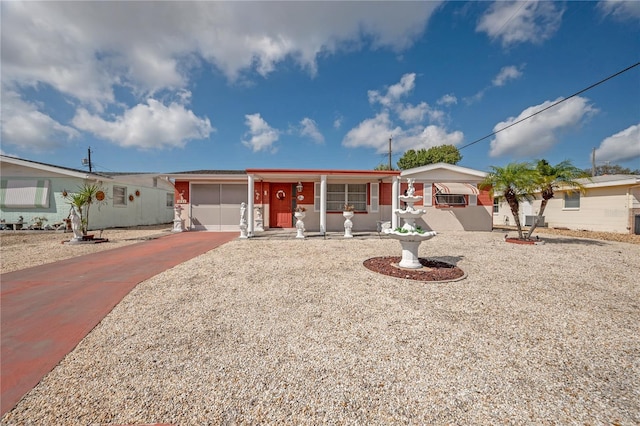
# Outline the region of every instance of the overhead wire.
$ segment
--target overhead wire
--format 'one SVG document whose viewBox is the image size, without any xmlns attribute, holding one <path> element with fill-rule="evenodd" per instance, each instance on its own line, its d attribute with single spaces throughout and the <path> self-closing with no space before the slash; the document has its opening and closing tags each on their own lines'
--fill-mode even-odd
<svg viewBox="0 0 640 426">
<path fill-rule="evenodd" d="M 512 123 L 504 127 L 465 145 L 457 149 L 461 150 L 482 141 L 503 131 L 537 115 L 562 103 L 587 91 L 636 67 L 636 66 L 640 65 L 640 61 L 603 79 L 583 89 L 544 108 Z"/>
</svg>

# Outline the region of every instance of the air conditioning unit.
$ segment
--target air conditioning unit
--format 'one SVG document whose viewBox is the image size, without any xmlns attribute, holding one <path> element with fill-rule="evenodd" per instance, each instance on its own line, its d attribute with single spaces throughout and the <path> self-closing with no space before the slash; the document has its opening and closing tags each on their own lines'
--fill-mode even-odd
<svg viewBox="0 0 640 426">
<path fill-rule="evenodd" d="M 531 215 L 526 215 L 525 218 L 525 226 L 533 226 L 533 225 L 538 217 L 539 216 Z M 545 218 L 546 217 L 542 216 L 539 223 L 538 222 L 538 226 L 542 227 L 545 226 Z"/>
</svg>

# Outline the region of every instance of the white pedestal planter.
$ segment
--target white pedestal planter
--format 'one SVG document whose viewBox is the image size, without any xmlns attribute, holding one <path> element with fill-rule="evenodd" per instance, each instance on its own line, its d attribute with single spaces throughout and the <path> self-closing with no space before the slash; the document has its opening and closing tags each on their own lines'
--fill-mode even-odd
<svg viewBox="0 0 640 426">
<path fill-rule="evenodd" d="M 181 213 L 183 209 L 182 205 L 176 204 L 174 208 L 174 212 L 175 214 L 173 222 L 173 227 L 172 232 L 183 232 L 184 230 L 184 220 L 181 219 Z"/>
<path fill-rule="evenodd" d="M 354 212 L 350 211 L 345 211 L 344 210 L 343 215 L 345 217 L 344 228 L 345 229 L 344 238 L 353 238 L 352 232 L 353 222 L 350 220 L 354 217 Z"/>
<path fill-rule="evenodd" d="M 262 210 L 262 206 L 256 206 L 254 209 L 255 214 L 255 218 L 254 223 L 255 231 L 260 232 L 264 231 L 263 222 Z"/>
<path fill-rule="evenodd" d="M 294 215 L 297 219 L 296 226 L 297 231 L 296 238 L 304 239 L 305 238 L 304 231 L 305 231 L 304 224 L 303 220 L 307 213 L 303 212 L 295 212 Z"/>
</svg>

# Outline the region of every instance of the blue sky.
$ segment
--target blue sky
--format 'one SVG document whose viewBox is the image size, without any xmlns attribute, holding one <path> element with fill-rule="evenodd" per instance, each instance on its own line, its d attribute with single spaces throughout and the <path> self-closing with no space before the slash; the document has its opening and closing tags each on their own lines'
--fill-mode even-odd
<svg viewBox="0 0 640 426">
<path fill-rule="evenodd" d="M 472 142 L 639 62 L 640 52 L 640 1 L 552 2 L 60 2 L 3 2 L 1 6 L 2 154 L 78 169 L 91 146 L 94 171 L 135 172 L 170 172 L 206 169 L 278 168 L 369 169 L 387 161 L 388 138 L 393 136 L 393 165 L 407 149 L 452 144 L 461 148 L 462 166 L 483 170 L 511 162 L 544 158 L 553 163 L 568 159 L 581 169 L 590 167 L 593 147 L 598 165 L 607 162 L 640 169 L 640 66 L 491 137 L 465 147 Z"/>
</svg>

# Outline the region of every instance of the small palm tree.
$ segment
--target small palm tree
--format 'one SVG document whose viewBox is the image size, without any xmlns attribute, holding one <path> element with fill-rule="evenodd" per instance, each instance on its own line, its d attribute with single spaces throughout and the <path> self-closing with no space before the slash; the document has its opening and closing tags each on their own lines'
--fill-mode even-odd
<svg viewBox="0 0 640 426">
<path fill-rule="evenodd" d="M 90 206 L 105 200 L 99 200 L 98 193 L 102 193 L 104 196 L 104 191 L 99 184 L 92 184 L 86 183 L 79 187 L 78 192 L 66 195 L 65 198 L 70 206 L 75 209 L 80 217 L 82 226 L 82 231 L 83 235 L 87 234 L 89 222 L 89 214 Z"/>
<path fill-rule="evenodd" d="M 522 163 L 511 163 L 504 167 L 491 166 L 491 171 L 480 185 L 483 188 L 490 188 L 491 195 L 499 199 L 508 203 L 515 221 L 518 233 L 520 239 L 524 239 L 519 214 L 519 206 L 522 201 L 530 201 L 534 199 L 533 195 L 536 187 L 535 182 L 535 174 L 533 169 L 529 163 L 520 162 Z"/>
<path fill-rule="evenodd" d="M 563 161 L 552 167 L 546 160 L 542 159 L 537 161 L 535 171 L 535 175 L 536 185 L 541 193 L 542 200 L 539 212 L 537 217 L 530 229 L 528 234 L 530 238 L 532 234 L 542 220 L 546 206 L 549 200 L 554 197 L 554 191 L 562 187 L 567 187 L 571 190 L 575 190 L 584 191 L 584 186 L 576 179 L 589 177 L 584 171 L 576 167 L 568 160 Z"/>
</svg>

